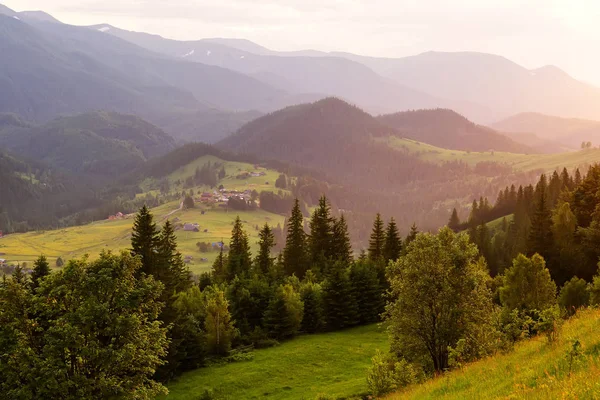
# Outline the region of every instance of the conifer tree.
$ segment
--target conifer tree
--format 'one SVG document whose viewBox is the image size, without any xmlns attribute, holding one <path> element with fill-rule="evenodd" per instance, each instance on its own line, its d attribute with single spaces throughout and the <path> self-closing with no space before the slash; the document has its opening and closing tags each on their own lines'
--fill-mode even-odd
<svg viewBox="0 0 600 400">
<path fill-rule="evenodd" d="M 540 254 L 545 259 L 547 263 L 551 263 L 553 248 L 552 217 L 547 198 L 547 185 L 545 175 L 543 175 L 536 186 L 535 197 L 534 212 L 531 219 L 531 226 L 528 238 L 528 254 L 532 255 L 536 253 Z"/>
<path fill-rule="evenodd" d="M 271 251 L 275 244 L 275 237 L 273 231 L 266 223 L 259 233 L 259 251 L 255 260 L 256 271 L 260 273 L 264 276 L 268 276 L 272 270 L 275 258 L 271 256 Z"/>
<path fill-rule="evenodd" d="M 295 274 L 301 280 L 308 269 L 308 254 L 306 242 L 306 235 L 304 231 L 302 211 L 301 213 L 299 200 L 296 198 L 288 224 L 287 234 L 285 247 L 283 251 L 283 261 L 284 269 L 287 275 Z"/>
<path fill-rule="evenodd" d="M 405 240 L 405 248 L 413 241 L 416 239 L 418 233 L 419 233 L 416 223 L 413 223 L 412 227 L 411 225 L 411 229 Z"/>
<path fill-rule="evenodd" d="M 153 220 L 153 217 L 146 205 L 144 205 L 137 214 L 134 221 L 131 239 L 131 250 L 134 255 L 141 256 L 142 267 L 138 273 L 144 273 L 148 275 L 154 275 L 156 267 L 156 251 L 159 238 L 159 232 Z"/>
<path fill-rule="evenodd" d="M 301 326 L 304 310 L 304 306 L 301 300 L 300 294 L 296 292 L 291 284 L 280 285 L 265 312 L 264 318 L 266 327 L 270 336 L 279 340 L 289 338 L 297 334 Z"/>
<path fill-rule="evenodd" d="M 458 232 L 460 228 L 460 220 L 456 208 L 454 208 L 448 223 L 448 227 L 454 231 L 454 232 Z"/>
<path fill-rule="evenodd" d="M 27 276 L 24 272 L 23 269 L 20 264 L 17 264 L 12 274 L 12 280 L 18 284 L 23 285 L 27 283 Z"/>
<path fill-rule="evenodd" d="M 251 271 L 251 256 L 248 237 L 247 233 L 243 230 L 243 226 L 240 217 L 237 216 L 232 230 L 226 275 L 228 281 L 233 280 L 236 275 L 245 276 Z"/>
<path fill-rule="evenodd" d="M 342 213 L 338 219 L 334 220 L 332 242 L 331 246 L 332 258 L 335 261 L 339 261 L 348 265 L 351 263 L 353 258 L 351 242 L 345 217 Z"/>
<path fill-rule="evenodd" d="M 388 261 L 395 261 L 400 257 L 402 249 L 402 240 L 399 233 L 396 223 L 392 216 L 386 230 L 384 247 L 383 248 L 383 257 L 387 265 Z"/>
<path fill-rule="evenodd" d="M 303 332 L 310 333 L 314 333 L 322 331 L 324 327 L 324 314 L 322 293 L 322 289 L 320 285 L 316 283 L 305 283 L 301 289 L 301 299 L 304 305 L 304 311 L 301 328 Z"/>
<path fill-rule="evenodd" d="M 354 297 L 353 289 L 349 278 L 348 267 L 340 262 L 336 262 L 331 267 L 324 284 L 323 289 L 323 300 L 325 312 L 325 317 L 328 330 L 336 330 L 355 325 L 357 317 L 357 306 Z"/>
<path fill-rule="evenodd" d="M 213 263 L 212 268 L 212 273 L 214 278 L 216 282 L 223 283 L 226 279 L 226 273 L 228 262 L 228 257 L 224 253 L 223 249 L 223 245 L 221 243 L 219 254 Z"/>
<path fill-rule="evenodd" d="M 332 220 L 330 206 L 325 196 L 322 196 L 319 200 L 319 204 L 313 213 L 309 224 L 310 228 L 309 245 L 311 261 L 313 266 L 319 266 L 321 270 L 327 259 L 328 259 L 332 256 L 331 252 L 333 232 L 333 222 Z"/>
<path fill-rule="evenodd" d="M 50 266 L 45 256 L 41 255 L 33 264 L 33 271 L 31 274 L 31 282 L 30 282 L 32 290 L 34 290 L 40 286 L 41 280 L 50 274 Z"/>
<path fill-rule="evenodd" d="M 184 262 L 181 254 L 178 250 L 177 243 L 177 239 L 172 224 L 167 219 L 158 237 L 157 246 L 157 260 L 159 269 L 156 273 L 155 278 L 163 282 L 165 286 L 164 292 L 171 294 L 184 291 L 191 287 L 192 282 L 190 278 L 190 271 Z"/>
<path fill-rule="evenodd" d="M 385 237 L 384 226 L 383 222 L 379 213 L 377 213 L 376 218 L 373 225 L 371 236 L 370 236 L 368 253 L 369 259 L 373 261 L 381 261 L 383 258 L 383 250 L 385 242 Z"/>
<path fill-rule="evenodd" d="M 370 260 L 365 262 L 355 262 L 350 269 L 350 273 L 349 277 L 357 307 L 357 322 L 361 325 L 378 321 L 380 315 L 384 310 L 385 301 L 384 303 L 383 293 L 375 267 Z"/>
</svg>

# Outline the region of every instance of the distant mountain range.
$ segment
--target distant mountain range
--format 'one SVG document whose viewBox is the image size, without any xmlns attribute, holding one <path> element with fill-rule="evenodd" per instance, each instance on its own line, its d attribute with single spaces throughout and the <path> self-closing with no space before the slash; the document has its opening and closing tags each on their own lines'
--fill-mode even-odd
<svg viewBox="0 0 600 400">
<path fill-rule="evenodd" d="M 582 142 L 591 142 L 596 146 L 600 145 L 600 121 L 572 118 L 563 118 L 536 113 L 520 113 L 493 124 L 492 126 L 507 132 L 512 132 L 516 136 L 524 136 L 527 134 L 532 134 L 540 138 L 554 142 L 573 149 L 579 149 Z"/>
</svg>

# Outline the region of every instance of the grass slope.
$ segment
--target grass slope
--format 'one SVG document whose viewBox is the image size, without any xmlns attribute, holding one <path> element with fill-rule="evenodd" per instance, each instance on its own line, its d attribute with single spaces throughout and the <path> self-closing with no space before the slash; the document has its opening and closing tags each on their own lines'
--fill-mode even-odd
<svg viewBox="0 0 600 400">
<path fill-rule="evenodd" d="M 375 140 L 386 142 L 390 146 L 394 148 L 418 155 L 423 160 L 442 163 L 442 162 L 461 161 L 474 165 L 480 162 L 490 162 L 505 163 L 511 165 L 516 171 L 527 171 L 542 170 L 546 172 L 553 171 L 558 168 L 572 168 L 589 164 L 600 162 L 600 149 L 589 149 L 580 151 L 555 154 L 521 154 L 502 152 L 471 152 L 445 149 L 408 139 L 399 138 L 391 136 L 387 138 L 379 138 Z"/>
<path fill-rule="evenodd" d="M 506 355 L 500 355 L 467 365 L 463 370 L 451 372 L 424 384 L 413 387 L 404 392 L 391 395 L 389 399 L 399 400 L 408 399 L 492 399 L 497 398 L 512 399 L 600 399 L 600 337 L 597 333 L 600 328 L 600 310 L 589 309 L 581 312 L 565 324 L 560 342 L 551 347 L 543 337 L 537 337 L 517 344 L 514 351 Z M 584 354 L 583 360 L 574 367 L 570 377 L 565 355 L 571 346 L 571 339 L 578 339 L 582 343 Z"/>
<path fill-rule="evenodd" d="M 52 263 L 60 256 L 65 260 L 80 257 L 87 254 L 95 258 L 103 249 L 116 251 L 129 248 L 133 216 L 119 220 L 104 220 L 81 226 L 70 227 L 58 230 L 40 231 L 8 235 L 0 239 L 0 254 L 11 262 L 32 262 L 41 254 L 46 255 Z M 190 255 L 194 258 L 190 266 L 193 273 L 200 273 L 209 269 L 218 252 L 199 253 L 196 242 L 217 242 L 222 240 L 228 243 L 234 219 L 239 215 L 249 236 L 252 251 L 256 255 L 258 238 L 258 232 L 254 226 L 262 227 L 266 223 L 274 227 L 278 224 L 285 225 L 283 216 L 261 210 L 245 211 L 226 210 L 218 207 L 208 208 L 198 203 L 195 209 L 179 210 L 179 201 L 173 201 L 152 209 L 155 219 L 161 225 L 168 217 L 172 221 L 177 217 L 181 223 L 199 223 L 201 232 L 188 232 L 181 230 L 176 231 L 179 249 L 183 255 Z M 274 183 L 279 174 L 275 171 L 263 169 L 265 176 L 240 179 L 235 178 L 243 171 L 254 171 L 254 165 L 244 163 L 224 161 L 212 156 L 203 156 L 167 176 L 172 185 L 172 190 L 181 191 L 184 184 L 174 182 L 183 181 L 189 176 L 193 176 L 197 167 L 201 167 L 209 161 L 223 163 L 227 176 L 219 182 L 227 189 L 236 190 L 255 189 L 259 192 L 276 190 Z M 157 191 L 150 190 L 152 182 L 148 180 L 143 185 L 148 192 L 155 195 Z M 209 189 L 205 187 L 194 187 L 194 192 Z M 209 260 L 202 263 L 201 257 Z"/>
<path fill-rule="evenodd" d="M 186 373 L 169 386 L 168 400 L 187 400 L 198 399 L 206 389 L 211 389 L 226 399 L 253 399 L 257 398 L 280 399 L 314 399 L 320 392 L 338 398 L 344 398 L 367 393 L 366 372 L 377 349 L 384 351 L 389 347 L 386 331 L 375 324 L 339 332 L 302 336 L 273 348 L 255 351 L 255 360 L 210 367 Z"/>
</svg>

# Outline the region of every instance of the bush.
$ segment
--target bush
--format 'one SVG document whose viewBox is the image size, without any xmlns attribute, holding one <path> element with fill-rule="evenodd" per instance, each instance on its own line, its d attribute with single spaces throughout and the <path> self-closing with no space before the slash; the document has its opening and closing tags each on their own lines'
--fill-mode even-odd
<svg viewBox="0 0 600 400">
<path fill-rule="evenodd" d="M 60 257 L 59 256 L 56 260 L 56 267 L 62 267 L 64 264 L 64 262 L 62 258 Z"/>
<path fill-rule="evenodd" d="M 390 355 L 386 355 L 377 350 L 377 354 L 372 359 L 372 365 L 367 374 L 367 383 L 370 393 L 375 396 L 382 396 L 400 388 L 403 388 L 409 385 L 423 381 L 423 375 L 422 370 L 409 363 L 404 359 L 397 361 Z"/>
<path fill-rule="evenodd" d="M 586 281 L 575 276 L 562 287 L 558 301 L 561 307 L 565 309 L 568 315 L 573 315 L 579 308 L 590 305 L 590 293 L 587 288 L 587 283 Z"/>
<path fill-rule="evenodd" d="M 554 306 L 546 309 L 541 312 L 539 319 L 536 325 L 538 332 L 545 334 L 549 343 L 551 344 L 556 342 L 559 338 L 563 323 L 564 322 L 561 314 L 561 310 L 559 306 Z"/>
</svg>

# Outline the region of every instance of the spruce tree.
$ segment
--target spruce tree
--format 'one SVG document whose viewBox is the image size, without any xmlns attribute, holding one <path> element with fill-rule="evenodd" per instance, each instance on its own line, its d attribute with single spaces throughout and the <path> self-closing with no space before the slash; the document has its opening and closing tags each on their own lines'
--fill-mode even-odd
<svg viewBox="0 0 600 400">
<path fill-rule="evenodd" d="M 396 261 L 400 257 L 402 249 L 402 240 L 399 233 L 398 228 L 395 221 L 392 216 L 386 230 L 384 247 L 383 248 L 383 257 L 387 265 L 388 261 Z"/>
<path fill-rule="evenodd" d="M 373 261 L 381 261 L 383 258 L 383 249 L 385 241 L 385 237 L 384 226 L 383 222 L 379 213 L 377 213 L 376 218 L 373 225 L 371 236 L 370 236 L 368 253 L 369 259 Z"/>
<path fill-rule="evenodd" d="M 333 230 L 333 222 L 331 216 L 330 206 L 325 196 L 322 196 L 319 200 L 319 205 L 314 211 L 309 224 L 310 228 L 309 244 L 310 254 L 310 260 L 313 267 L 317 266 L 319 270 L 322 270 L 325 263 L 332 255 L 331 253 Z"/>
<path fill-rule="evenodd" d="M 383 291 L 380 285 L 378 276 L 376 270 L 376 266 L 370 261 L 354 263 L 350 269 L 350 281 L 354 295 L 355 302 L 357 306 L 357 322 L 361 325 L 378 321 L 380 315 L 384 310 L 384 304 Z"/>
<path fill-rule="evenodd" d="M 41 280 L 50 274 L 50 266 L 45 256 L 41 255 L 33 264 L 33 271 L 31 274 L 31 280 L 30 284 L 33 291 L 41 285 Z"/>
<path fill-rule="evenodd" d="M 295 274 L 301 280 L 308 269 L 308 255 L 306 241 L 306 235 L 304 231 L 303 220 L 303 216 L 300 207 L 299 199 L 296 198 L 288 224 L 286 243 L 283 252 L 283 261 L 284 269 L 287 275 Z"/>
<path fill-rule="evenodd" d="M 153 220 L 153 216 L 145 204 L 139 211 L 135 218 L 131 238 L 132 253 L 140 257 L 142 264 L 142 268 L 137 272 L 153 276 L 156 271 L 157 246 L 159 238 L 159 232 Z"/>
<path fill-rule="evenodd" d="M 454 231 L 454 232 L 458 232 L 460 228 L 460 220 L 456 208 L 454 208 L 448 223 L 448 227 Z"/>
<path fill-rule="evenodd" d="M 301 290 L 301 299 L 304 305 L 304 313 L 301 328 L 303 332 L 310 333 L 314 333 L 322 331 L 324 327 L 324 314 L 322 294 L 322 290 L 320 285 L 316 283 L 306 283 Z"/>
<path fill-rule="evenodd" d="M 223 249 L 223 245 L 221 244 L 219 253 L 212 266 L 212 274 L 216 282 L 221 283 L 226 280 L 226 273 L 228 262 L 228 257 L 224 253 Z"/>
<path fill-rule="evenodd" d="M 190 272 L 188 268 L 185 264 L 182 256 L 177 247 L 177 239 L 172 224 L 167 219 L 158 237 L 157 246 L 157 260 L 159 269 L 156 273 L 155 278 L 162 281 L 165 286 L 165 292 L 173 294 L 187 290 L 191 286 L 192 282 L 190 278 Z"/>
<path fill-rule="evenodd" d="M 289 338 L 297 334 L 301 326 L 303 318 L 304 306 L 301 300 L 300 294 L 296 292 L 291 284 L 280 285 L 270 302 L 264 314 L 265 326 L 270 336 L 279 340 Z"/>
<path fill-rule="evenodd" d="M 551 262 L 553 250 L 552 216 L 549 208 L 547 196 L 547 183 L 545 175 L 543 175 L 536 186 L 535 195 L 534 211 L 531 220 L 531 226 L 527 242 L 528 254 L 532 255 L 536 253 L 540 254 L 546 261 L 549 265 Z"/>
<path fill-rule="evenodd" d="M 353 260 L 351 242 L 345 217 L 342 213 L 339 219 L 334 220 L 333 227 L 333 233 L 331 246 L 332 258 L 334 261 L 338 261 L 349 265 Z"/>
<path fill-rule="evenodd" d="M 349 277 L 348 268 L 344 263 L 336 262 L 331 266 L 323 287 L 323 300 L 325 312 L 326 325 L 328 330 L 336 330 L 355 325 L 357 318 L 357 307 L 351 283 Z"/>
<path fill-rule="evenodd" d="M 233 280 L 236 275 L 245 276 L 251 271 L 251 254 L 250 252 L 248 236 L 244 230 L 240 217 L 238 216 L 234 222 L 234 226 L 232 230 L 226 275 L 228 281 Z"/>
<path fill-rule="evenodd" d="M 275 258 L 271 256 L 271 251 L 275 244 L 275 237 L 273 231 L 266 223 L 259 233 L 259 251 L 255 260 L 256 271 L 266 277 L 271 273 L 273 266 Z"/>
<path fill-rule="evenodd" d="M 413 241 L 417 238 L 417 235 L 419 232 L 415 222 L 411 227 L 411 229 L 405 240 L 405 248 Z"/>
<path fill-rule="evenodd" d="M 23 285 L 27 283 L 27 276 L 24 272 L 23 269 L 20 264 L 17 264 L 12 274 L 12 280 L 17 283 L 21 285 Z"/>
</svg>

